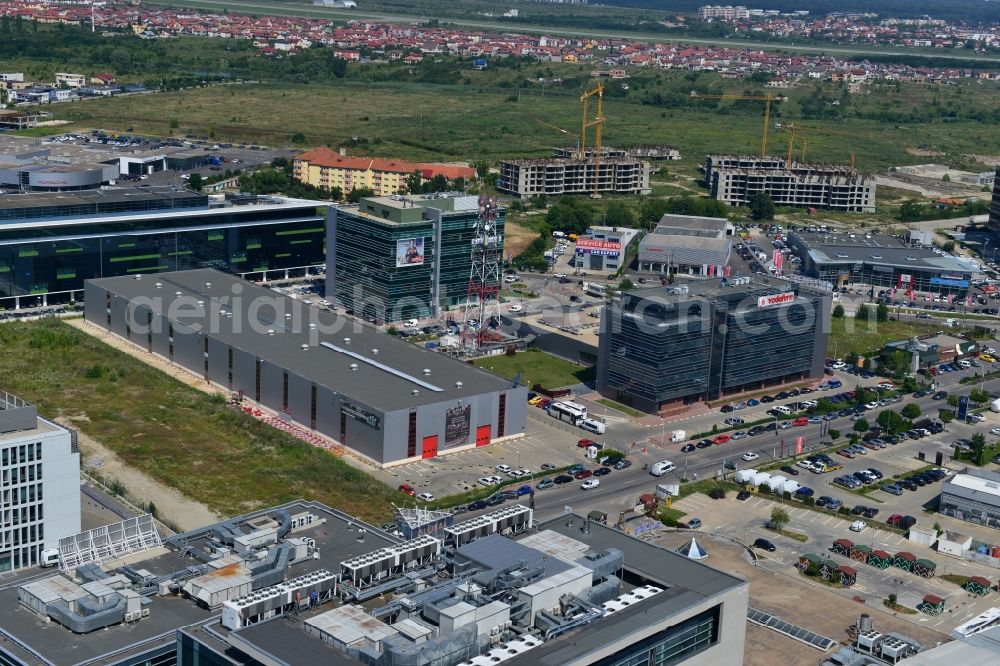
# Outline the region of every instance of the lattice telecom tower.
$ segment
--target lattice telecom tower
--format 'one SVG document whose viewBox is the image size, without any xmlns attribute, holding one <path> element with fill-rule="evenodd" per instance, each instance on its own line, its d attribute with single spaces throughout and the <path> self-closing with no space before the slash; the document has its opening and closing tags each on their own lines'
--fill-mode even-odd
<svg viewBox="0 0 1000 666">
<path fill-rule="evenodd" d="M 479 214 L 474 230 L 471 252 L 471 265 L 462 335 L 463 343 L 467 348 L 478 349 L 482 347 L 484 340 L 495 336 L 490 331 L 490 323 L 499 323 L 500 312 L 499 305 L 500 276 L 501 270 L 500 244 L 501 240 L 497 230 L 497 222 L 499 211 L 495 197 L 482 195 L 479 198 Z M 470 325 L 470 320 L 475 320 L 475 326 Z"/>
</svg>

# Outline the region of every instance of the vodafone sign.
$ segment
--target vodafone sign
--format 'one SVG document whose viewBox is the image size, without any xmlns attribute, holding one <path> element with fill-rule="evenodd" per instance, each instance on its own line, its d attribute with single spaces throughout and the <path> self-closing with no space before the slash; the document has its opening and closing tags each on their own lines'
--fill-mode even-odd
<svg viewBox="0 0 1000 666">
<path fill-rule="evenodd" d="M 795 300 L 795 296 L 794 292 L 786 292 L 784 293 L 768 296 L 763 296 L 758 298 L 758 307 L 768 307 L 786 303 L 790 303 Z"/>
</svg>

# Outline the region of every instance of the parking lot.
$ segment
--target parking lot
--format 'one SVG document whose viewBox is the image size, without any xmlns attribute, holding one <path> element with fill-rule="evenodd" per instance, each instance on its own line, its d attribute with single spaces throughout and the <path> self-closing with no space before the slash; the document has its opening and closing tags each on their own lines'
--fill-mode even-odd
<svg viewBox="0 0 1000 666">
<path fill-rule="evenodd" d="M 858 572 L 857 582 L 853 587 L 836 591 L 839 595 L 867 598 L 867 603 L 879 604 L 891 594 L 897 594 L 898 604 L 914 609 L 928 593 L 946 599 L 947 612 L 934 618 L 923 614 L 897 616 L 926 627 L 945 632 L 995 604 L 994 599 L 973 597 L 956 585 L 941 579 L 944 574 L 995 576 L 995 571 L 984 566 L 943 556 L 896 533 L 867 527 L 859 533 L 849 530 L 853 519 L 802 507 L 787 507 L 766 496 L 755 495 L 745 501 L 739 501 L 732 495 L 722 500 L 713 500 L 703 495 L 692 495 L 675 503 L 673 507 L 686 512 L 685 519 L 698 516 L 704 524 L 698 532 L 712 532 L 751 544 L 758 536 L 770 540 L 776 547 L 775 552 L 757 551 L 764 565 L 785 572 L 791 571 L 802 554 L 811 553 L 854 567 Z M 894 554 L 904 550 L 937 563 L 936 577 L 927 579 L 894 567 L 881 570 L 833 553 L 830 549 L 834 541 L 841 538 Z M 783 505 L 789 513 L 790 521 L 786 529 L 805 535 L 808 540 L 804 543 L 764 528 L 773 507 Z M 819 589 L 830 590 L 813 583 L 809 583 Z"/>
</svg>

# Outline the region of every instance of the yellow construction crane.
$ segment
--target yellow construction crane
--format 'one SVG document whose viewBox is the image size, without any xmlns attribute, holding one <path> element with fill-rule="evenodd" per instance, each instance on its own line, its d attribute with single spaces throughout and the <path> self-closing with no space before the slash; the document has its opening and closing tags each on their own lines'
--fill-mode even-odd
<svg viewBox="0 0 1000 666">
<path fill-rule="evenodd" d="M 594 171 L 592 197 L 599 198 L 599 175 L 602 146 L 602 136 L 604 120 L 603 109 L 603 96 L 604 88 L 603 83 L 598 82 L 595 87 L 584 92 L 581 97 L 582 107 L 582 118 L 581 133 L 579 139 L 580 158 L 586 160 L 587 129 L 594 126 Z M 592 96 L 597 96 L 597 106 L 595 118 L 590 119 L 588 114 L 589 108 L 589 101 Z"/>
<path fill-rule="evenodd" d="M 805 162 L 807 157 L 808 141 L 809 137 L 808 133 L 816 132 L 835 135 L 846 136 L 855 136 L 850 133 L 825 128 L 797 125 L 792 123 L 783 126 L 779 124 L 776 126 L 786 131 L 789 135 L 788 160 L 790 164 L 793 153 L 794 140 L 799 140 L 801 144 L 801 154 L 800 161 Z M 854 152 L 851 152 L 851 167 L 855 169 L 856 163 L 856 156 Z"/>
<path fill-rule="evenodd" d="M 769 127 L 770 111 L 772 102 L 780 100 L 782 98 L 776 97 L 769 92 L 764 95 L 737 95 L 733 94 L 715 95 L 705 95 L 692 91 L 689 97 L 701 99 L 715 99 L 744 100 L 765 101 L 765 108 L 761 146 L 761 157 L 766 156 Z"/>
</svg>

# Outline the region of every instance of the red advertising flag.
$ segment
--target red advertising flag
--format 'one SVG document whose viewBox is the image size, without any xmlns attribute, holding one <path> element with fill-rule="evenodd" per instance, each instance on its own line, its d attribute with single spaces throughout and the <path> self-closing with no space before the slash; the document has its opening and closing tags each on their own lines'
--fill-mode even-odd
<svg viewBox="0 0 1000 666">
<path fill-rule="evenodd" d="M 724 277 L 729 278 L 730 276 L 731 270 L 731 266 L 727 265 L 724 270 Z"/>
<path fill-rule="evenodd" d="M 796 455 L 802 455 L 804 448 L 804 436 L 799 436 L 796 440 Z"/>
</svg>

